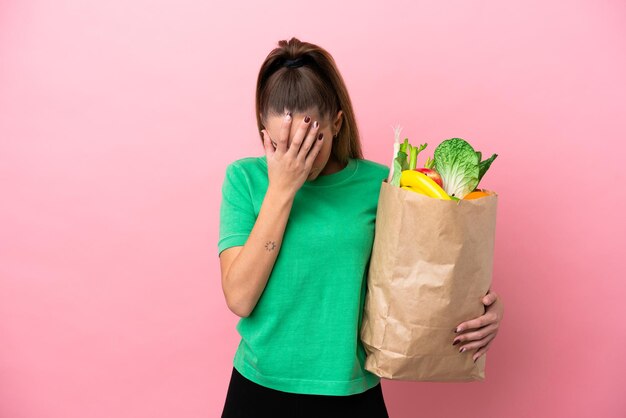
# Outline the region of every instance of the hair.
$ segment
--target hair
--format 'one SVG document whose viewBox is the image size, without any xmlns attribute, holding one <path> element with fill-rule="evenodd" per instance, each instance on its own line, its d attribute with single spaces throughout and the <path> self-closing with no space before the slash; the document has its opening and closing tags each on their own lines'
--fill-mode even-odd
<svg viewBox="0 0 626 418">
<path fill-rule="evenodd" d="M 348 158 L 363 159 L 358 128 L 350 98 L 345 84 L 332 56 L 321 47 L 292 37 L 289 41 L 284 40 L 278 41 L 278 46 L 269 53 L 262 65 L 259 72 L 256 89 L 256 115 L 259 132 L 264 127 L 264 123 L 270 115 L 282 115 L 285 108 L 294 113 L 301 113 L 312 108 L 318 109 L 321 117 L 333 120 L 341 109 L 343 120 L 337 136 L 332 145 L 331 156 L 342 164 L 348 163 Z M 286 60 L 299 59 L 303 59 L 303 66 L 291 68 L 284 65 Z"/>
</svg>

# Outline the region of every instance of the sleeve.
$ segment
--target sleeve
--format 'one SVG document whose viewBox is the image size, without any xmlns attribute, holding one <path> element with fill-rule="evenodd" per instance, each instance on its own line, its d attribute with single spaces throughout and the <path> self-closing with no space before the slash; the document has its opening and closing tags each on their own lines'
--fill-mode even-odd
<svg viewBox="0 0 626 418">
<path fill-rule="evenodd" d="M 232 163 L 227 166 L 224 181 L 222 187 L 222 198 L 220 208 L 220 216 L 218 250 L 218 255 L 224 250 L 230 247 L 244 245 L 256 221 L 257 217 L 255 213 L 249 188 L 245 175 L 239 166 Z"/>
</svg>

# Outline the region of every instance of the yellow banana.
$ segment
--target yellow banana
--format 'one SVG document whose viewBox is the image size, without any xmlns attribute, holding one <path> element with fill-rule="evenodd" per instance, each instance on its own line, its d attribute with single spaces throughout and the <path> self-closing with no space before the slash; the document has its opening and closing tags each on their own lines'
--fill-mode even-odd
<svg viewBox="0 0 626 418">
<path fill-rule="evenodd" d="M 407 186 L 401 186 L 401 188 L 407 190 L 422 194 L 426 196 L 428 196 L 420 189 Z"/>
<path fill-rule="evenodd" d="M 402 170 L 400 178 L 400 186 L 407 186 L 417 190 L 430 197 L 447 200 L 451 200 L 450 196 L 433 180 L 426 175 L 418 171 L 412 170 Z"/>
</svg>

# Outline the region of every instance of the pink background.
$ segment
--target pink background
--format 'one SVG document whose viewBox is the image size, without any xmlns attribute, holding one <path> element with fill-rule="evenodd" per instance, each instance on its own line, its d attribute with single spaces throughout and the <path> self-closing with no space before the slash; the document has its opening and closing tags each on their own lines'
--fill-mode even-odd
<svg viewBox="0 0 626 418">
<path fill-rule="evenodd" d="M 381 3 L 320 1 L 308 4 L 283 1 L 217 3 L 197 1 L 40 1 L 0 2 L 0 414 L 3 418 L 218 417 L 223 405 L 238 338 L 235 328 L 237 317 L 227 309 L 221 288 L 217 249 L 220 191 L 225 166 L 234 159 L 263 153 L 254 122 L 254 90 L 258 68 L 278 40 L 294 36 L 323 46 L 335 57 L 353 98 L 366 158 L 387 164 L 392 156 L 392 124 L 399 123 L 411 141 L 432 143 L 420 164 L 441 140 L 460 135 L 485 154 L 500 154 L 481 184 L 500 193 L 493 286 L 506 303 L 503 325 L 487 356 L 487 381 L 470 383 L 420 383 L 382 380 L 391 417 L 626 417 L 626 348 L 624 256 L 624 186 L 626 67 L 626 6 L 623 1 L 386 1 Z"/>
</svg>

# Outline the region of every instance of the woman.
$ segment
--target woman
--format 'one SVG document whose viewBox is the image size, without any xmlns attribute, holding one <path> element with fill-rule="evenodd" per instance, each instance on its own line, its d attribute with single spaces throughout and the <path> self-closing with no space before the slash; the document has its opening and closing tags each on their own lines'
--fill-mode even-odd
<svg viewBox="0 0 626 418">
<path fill-rule="evenodd" d="M 388 417 L 379 377 L 364 369 L 365 353 L 359 335 L 366 289 L 366 276 L 373 243 L 376 210 L 381 181 L 388 177 L 389 167 L 363 158 L 355 117 L 345 84 L 330 54 L 318 46 L 293 38 L 282 42 L 267 57 L 260 69 L 256 93 L 256 116 L 265 152 L 265 156 L 242 158 L 228 165 L 223 185 L 218 248 L 224 293 L 228 307 L 241 318 L 236 328 L 242 337 L 234 357 L 232 373 L 222 417 L 346 417 L 351 416 Z M 483 354 L 496 334 L 502 311 L 501 303 L 491 291 L 483 302 L 489 306 L 483 316 L 462 324 L 454 343 L 463 342 L 461 348 L 476 349 L 475 358 Z"/>
</svg>

